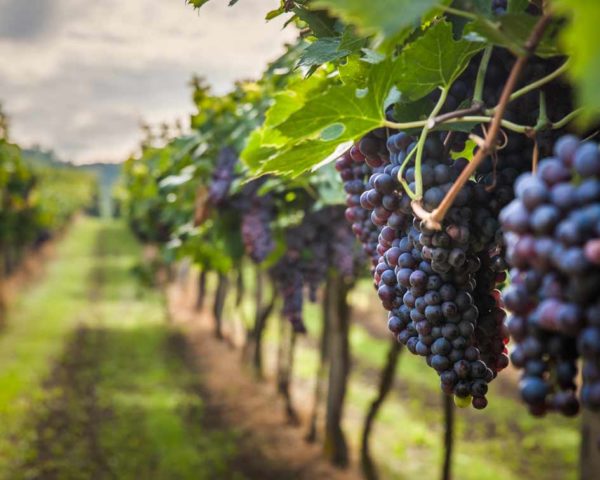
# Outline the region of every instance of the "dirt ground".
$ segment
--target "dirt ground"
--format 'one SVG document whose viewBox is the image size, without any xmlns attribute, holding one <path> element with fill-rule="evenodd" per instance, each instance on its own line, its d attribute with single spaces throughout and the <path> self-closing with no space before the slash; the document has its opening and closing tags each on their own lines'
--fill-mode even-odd
<svg viewBox="0 0 600 480">
<path fill-rule="evenodd" d="M 191 290 L 174 284 L 167 288 L 168 309 L 171 321 L 183 327 L 186 332 L 192 348 L 193 361 L 196 363 L 204 390 L 203 395 L 208 401 L 208 415 L 217 429 L 221 425 L 234 429 L 240 433 L 240 454 L 238 461 L 244 464 L 243 471 L 252 478 L 280 480 L 291 479 L 333 479 L 357 480 L 362 477 L 355 468 L 341 470 L 333 467 L 323 458 L 320 444 L 308 444 L 304 439 L 310 402 L 304 401 L 303 395 L 296 396 L 296 404 L 301 420 L 301 426 L 287 424 L 282 399 L 276 395 L 274 384 L 267 379 L 263 382 L 256 382 L 242 364 L 240 359 L 241 351 L 224 342 L 216 340 L 212 333 L 211 316 L 207 311 L 196 312 L 194 308 L 194 297 Z"/>
</svg>

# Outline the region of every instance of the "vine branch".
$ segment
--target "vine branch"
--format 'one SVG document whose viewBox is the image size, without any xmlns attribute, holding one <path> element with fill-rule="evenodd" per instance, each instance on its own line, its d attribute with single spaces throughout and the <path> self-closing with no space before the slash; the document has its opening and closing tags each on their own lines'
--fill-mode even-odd
<svg viewBox="0 0 600 480">
<path fill-rule="evenodd" d="M 433 129 L 438 125 L 442 123 L 448 122 L 450 120 L 458 118 L 463 119 L 468 116 L 473 114 L 482 113 L 483 109 L 483 103 L 476 102 L 473 106 L 439 115 L 429 120 L 427 125 L 428 129 Z"/>
<path fill-rule="evenodd" d="M 465 114 L 475 111 L 470 108 L 444 114 L 444 118 L 441 116 L 431 119 L 399 123 L 386 120 L 382 122 L 382 126 L 399 130 L 406 130 L 426 127 L 431 121 L 435 122 L 435 128 L 442 124 L 462 124 L 490 122 L 493 118 L 492 116 L 482 115 L 473 116 Z M 502 119 L 501 122 L 503 128 L 520 133 L 524 133 L 533 128 L 534 126 L 522 125 Z"/>
<path fill-rule="evenodd" d="M 495 142 L 501 126 L 501 122 L 520 74 L 530 55 L 534 52 L 551 20 L 551 15 L 544 13 L 537 22 L 524 46 L 525 53 L 518 57 L 504 86 L 499 102 L 495 109 L 493 118 L 484 140 L 482 148 L 478 150 L 473 158 L 461 173 L 459 177 L 450 189 L 438 207 L 428 214 L 421 217 L 428 228 L 440 230 L 442 222 L 447 212 L 453 203 L 456 196 L 481 163 L 495 147 Z"/>
</svg>

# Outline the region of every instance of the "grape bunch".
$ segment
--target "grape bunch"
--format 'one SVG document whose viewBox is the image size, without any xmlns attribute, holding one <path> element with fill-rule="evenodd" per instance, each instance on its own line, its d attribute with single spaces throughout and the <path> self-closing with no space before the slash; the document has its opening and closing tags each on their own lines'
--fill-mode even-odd
<svg viewBox="0 0 600 480">
<path fill-rule="evenodd" d="M 282 311 L 283 317 L 289 321 L 296 332 L 305 332 L 306 329 L 304 325 L 302 313 L 303 307 L 303 278 L 297 264 L 297 260 L 293 254 L 295 252 L 285 253 L 269 271 L 270 274 L 276 288 L 283 301 Z"/>
<path fill-rule="evenodd" d="M 600 409 L 600 275 L 600 152 L 595 142 L 580 142 L 575 136 L 565 135 L 556 142 L 553 156 L 542 160 L 535 174 L 522 174 L 515 184 L 516 199 L 503 209 L 500 217 L 505 233 L 508 261 L 511 267 L 511 286 L 505 291 L 504 302 L 512 314 L 508 324 L 510 333 L 517 344 L 511 355 L 512 364 L 524 370 L 520 386 L 522 396 L 533 414 L 541 415 L 551 410 L 574 416 L 579 410 L 576 382 L 578 357 L 583 357 L 583 383 L 579 398 L 589 408 Z"/>
<path fill-rule="evenodd" d="M 428 364 L 439 373 L 443 392 L 471 402 L 477 409 L 486 407 L 487 385 L 508 362 L 506 354 L 506 331 L 503 311 L 499 306 L 499 294 L 494 289 L 499 276 L 491 267 L 489 260 L 485 265 L 487 276 L 482 276 L 482 262 L 478 255 L 484 257 L 496 238 L 497 223 L 483 206 L 490 197 L 485 189 L 471 181 L 451 211 L 442 233 L 426 230 L 413 214 L 409 198 L 398 181 L 400 166 L 415 146 L 415 139 L 403 132 L 392 135 L 387 139 L 379 132 L 373 132 L 358 143 L 338 164 L 348 168 L 353 157 L 364 161 L 373 171 L 367 182 L 356 186 L 361 188 L 360 205 L 369 215 L 372 224 L 380 228 L 376 250 L 378 258 L 373 274 L 378 295 L 384 308 L 388 310 L 388 327 L 411 352 L 425 357 Z M 463 160 L 453 161 L 448 155 L 439 135 L 434 134 L 425 142 L 423 162 L 421 169 L 425 189 L 424 204 L 429 210 L 436 207 L 466 164 Z M 410 165 L 405 174 L 406 180 L 414 185 L 415 167 Z"/>
<path fill-rule="evenodd" d="M 233 148 L 229 147 L 225 147 L 220 150 L 215 167 L 213 171 L 212 179 L 209 190 L 208 198 L 211 204 L 218 206 L 222 204 L 227 198 L 229 194 L 229 190 L 233 181 L 235 174 L 235 166 L 238 160 L 237 154 Z"/>
<path fill-rule="evenodd" d="M 247 201 L 246 205 L 248 205 L 242 214 L 241 227 L 241 234 L 246 252 L 255 263 L 259 263 L 263 262 L 275 247 L 270 224 L 274 216 L 274 208 L 270 196 L 262 196 L 254 195 Z"/>
<path fill-rule="evenodd" d="M 376 266 L 378 257 L 377 248 L 377 241 L 380 228 L 372 222 L 370 210 L 361 206 L 361 197 L 365 193 L 367 180 L 373 172 L 373 168 L 369 165 L 380 161 L 371 159 L 379 157 L 380 153 L 386 155 L 385 143 L 381 149 L 381 139 L 372 135 L 367 135 L 362 142 L 364 148 L 371 144 L 370 158 L 367 164 L 365 155 L 358 146 L 354 146 L 336 161 L 335 168 L 339 173 L 344 185 L 344 189 L 346 193 L 346 206 L 345 215 L 347 220 L 352 226 L 352 230 L 362 246 L 364 252 L 371 259 L 372 267 Z"/>
<path fill-rule="evenodd" d="M 409 349 L 427 357 L 427 363 L 439 372 L 444 393 L 453 393 L 464 402 L 471 397 L 473 406 L 480 409 L 486 406 L 487 385 L 508 363 L 503 311 L 498 307 L 494 290 L 499 277 L 487 260 L 494 247 L 498 224 L 487 206 L 490 195 L 482 185 L 470 180 L 461 191 L 447 214 L 441 231 L 428 230 L 419 220 L 414 220 L 408 234 L 412 257 L 421 262 L 414 268 L 406 252 L 402 252 L 396 271 L 398 282 L 408 290 L 403 299 L 403 318 L 410 309 L 409 317 L 415 324 L 414 332 L 406 332 L 398 337 Z M 439 136 L 432 136 L 425 141 L 421 170 L 424 191 L 423 205 L 427 211 L 437 207 L 466 164 L 465 159 L 452 160 L 447 154 Z M 409 167 L 404 176 L 414 190 L 415 167 Z M 415 146 L 409 144 L 404 151 L 393 152 L 402 159 Z M 391 147 L 400 143 L 396 136 L 392 136 L 387 144 Z M 397 134 L 401 140 L 404 134 Z"/>
<path fill-rule="evenodd" d="M 283 313 L 291 322 L 295 330 L 301 332 L 305 331 L 302 315 L 303 295 L 304 286 L 308 287 L 309 299 L 315 302 L 318 288 L 326 278 L 329 269 L 334 268 L 347 279 L 353 279 L 365 257 L 358 251 L 354 235 L 346 222 L 344 208 L 340 206 L 327 206 L 316 211 L 306 213 L 300 224 L 288 228 L 285 233 L 286 243 L 286 252 L 271 269 L 271 274 L 284 301 Z"/>
</svg>

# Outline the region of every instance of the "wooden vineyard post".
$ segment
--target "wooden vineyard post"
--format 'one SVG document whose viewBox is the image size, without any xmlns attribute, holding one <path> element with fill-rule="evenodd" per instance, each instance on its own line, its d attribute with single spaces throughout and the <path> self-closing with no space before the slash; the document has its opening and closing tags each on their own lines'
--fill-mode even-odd
<svg viewBox="0 0 600 480">
<path fill-rule="evenodd" d="M 242 356 L 243 362 L 250 361 L 255 375 L 257 379 L 264 379 L 262 343 L 264 331 L 268 320 L 275 306 L 277 295 L 275 287 L 273 286 L 269 295 L 269 288 L 265 288 L 269 284 L 266 282 L 265 273 L 257 266 L 256 275 L 254 298 L 255 307 L 254 322 L 246 331 L 246 342 L 243 349 Z"/>
<path fill-rule="evenodd" d="M 285 318 L 280 319 L 279 343 L 277 355 L 277 390 L 284 400 L 284 407 L 288 423 L 295 425 L 299 425 L 299 417 L 293 405 L 290 388 L 292 379 L 296 341 L 296 333 L 293 329 L 291 323 Z"/>
<path fill-rule="evenodd" d="M 338 272 L 331 272 L 328 277 L 329 284 L 327 290 L 328 294 L 326 298 L 328 312 L 330 345 L 329 350 L 330 367 L 326 414 L 326 422 L 324 448 L 326 457 L 336 466 L 345 467 L 349 464 L 348 448 L 344 433 L 341 427 L 341 423 L 343 415 L 343 408 L 350 366 L 349 345 L 349 307 L 347 300 L 348 286 Z"/>
<path fill-rule="evenodd" d="M 229 284 L 228 278 L 225 274 L 219 273 L 218 278 L 218 282 L 214 300 L 213 311 L 215 323 L 215 336 L 219 339 L 223 339 L 222 318 L 226 298 Z"/>
<path fill-rule="evenodd" d="M 199 272 L 198 279 L 198 286 L 196 303 L 195 307 L 199 312 L 203 308 L 206 295 L 206 290 L 207 272 L 204 268 Z"/>
<path fill-rule="evenodd" d="M 580 468 L 580 480 L 596 480 L 600 478 L 600 414 L 587 410 L 583 410 L 582 418 L 581 435 Z"/>
<path fill-rule="evenodd" d="M 311 443 L 317 441 L 318 420 L 320 407 L 323 396 L 326 391 L 329 343 L 329 306 L 327 300 L 329 297 L 329 285 L 327 282 L 324 289 L 324 298 L 322 312 L 322 323 L 320 339 L 320 351 L 319 366 L 317 370 L 315 381 L 315 386 L 313 394 L 313 406 L 310 419 L 308 432 L 306 436 L 306 440 Z"/>
<path fill-rule="evenodd" d="M 444 480 L 451 480 L 452 476 L 451 470 L 452 464 L 452 456 L 454 440 L 454 420 L 455 406 L 453 397 L 449 395 L 443 394 L 444 410 L 444 459 L 441 478 Z"/>
</svg>

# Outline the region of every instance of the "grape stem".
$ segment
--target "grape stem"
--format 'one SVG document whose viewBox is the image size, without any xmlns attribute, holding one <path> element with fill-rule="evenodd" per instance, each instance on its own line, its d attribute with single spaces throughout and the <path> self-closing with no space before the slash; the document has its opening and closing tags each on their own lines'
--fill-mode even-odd
<svg viewBox="0 0 600 480">
<path fill-rule="evenodd" d="M 400 167 L 398 174 L 398 179 L 400 183 L 403 187 L 408 196 L 413 200 L 415 200 L 416 196 L 414 192 L 410 188 L 410 187 L 406 181 L 403 177 L 403 174 L 405 169 L 412 157 L 417 151 L 417 146 L 415 146 L 407 155 Z"/>
<path fill-rule="evenodd" d="M 449 91 L 449 87 L 443 87 L 441 90 L 440 96 L 427 121 L 421 132 L 417 145 L 417 149 L 415 163 L 415 180 L 416 186 L 415 188 L 416 200 L 421 200 L 423 193 L 422 173 L 421 170 L 422 158 L 424 145 L 430 130 L 432 128 L 431 124 L 443 106 L 447 98 Z"/>
<path fill-rule="evenodd" d="M 444 123 L 450 120 L 458 118 L 463 119 L 468 116 L 473 114 L 482 113 L 483 111 L 483 104 L 479 102 L 475 102 L 471 107 L 450 112 L 446 113 L 430 119 L 427 124 L 428 128 L 431 129 L 435 128 L 439 124 Z"/>
<path fill-rule="evenodd" d="M 557 78 L 565 72 L 566 72 L 569 66 L 569 61 L 566 61 L 565 63 L 555 70 L 546 76 L 541 78 L 538 80 L 531 83 L 512 93 L 510 97 L 510 102 L 542 86 Z"/>
<path fill-rule="evenodd" d="M 471 20 L 477 20 L 478 16 L 472 13 L 443 5 L 439 5 L 438 8 L 448 14 L 453 15 Z"/>
<path fill-rule="evenodd" d="M 551 125 L 550 121 L 547 114 L 547 106 L 545 93 L 541 90 L 539 93 L 539 112 L 537 122 L 535 128 L 536 131 L 541 130 Z"/>
<path fill-rule="evenodd" d="M 485 78 L 487 71 L 488 64 L 492 54 L 493 46 L 489 45 L 485 49 L 481 59 L 477 74 L 473 97 L 473 104 L 483 104 L 483 90 L 485 82 Z"/>
<path fill-rule="evenodd" d="M 550 14 L 544 14 L 538 20 L 524 46 L 524 54 L 518 57 L 512 68 L 509 76 L 505 84 L 498 104 L 494 110 L 494 115 L 484 141 L 484 145 L 480 148 L 452 186 L 438 207 L 431 212 L 421 217 L 429 229 L 441 230 L 441 224 L 447 212 L 452 205 L 459 192 L 481 163 L 494 149 L 496 144 L 496 138 L 500 130 L 504 114 L 512 93 L 517 83 L 519 76 L 529 57 L 535 50 L 552 18 Z"/>
<path fill-rule="evenodd" d="M 578 108 L 568 114 L 560 120 L 552 123 L 552 128 L 554 129 L 558 129 L 562 128 L 568 124 L 582 112 L 583 110 L 582 108 Z"/>
</svg>

